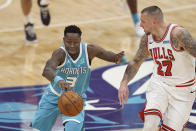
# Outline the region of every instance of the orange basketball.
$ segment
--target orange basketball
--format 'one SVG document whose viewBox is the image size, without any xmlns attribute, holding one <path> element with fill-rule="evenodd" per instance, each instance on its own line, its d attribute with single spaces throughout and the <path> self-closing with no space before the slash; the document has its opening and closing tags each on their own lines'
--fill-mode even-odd
<svg viewBox="0 0 196 131">
<path fill-rule="evenodd" d="M 58 101 L 58 107 L 61 113 L 65 115 L 65 116 L 69 116 L 69 117 L 78 115 L 82 110 L 83 108 L 83 100 L 81 96 L 77 93 L 73 91 L 68 91 L 66 92 L 60 96 L 59 100 Z"/>
</svg>

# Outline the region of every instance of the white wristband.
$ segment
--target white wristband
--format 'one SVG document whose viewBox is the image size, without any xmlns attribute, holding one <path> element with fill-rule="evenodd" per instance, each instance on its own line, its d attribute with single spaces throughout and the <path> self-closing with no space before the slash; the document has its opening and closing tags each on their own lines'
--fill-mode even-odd
<svg viewBox="0 0 196 131">
<path fill-rule="evenodd" d="M 63 80 L 65 80 L 59 76 L 55 76 L 54 81 L 54 83 L 58 84 L 58 81 Z"/>
</svg>

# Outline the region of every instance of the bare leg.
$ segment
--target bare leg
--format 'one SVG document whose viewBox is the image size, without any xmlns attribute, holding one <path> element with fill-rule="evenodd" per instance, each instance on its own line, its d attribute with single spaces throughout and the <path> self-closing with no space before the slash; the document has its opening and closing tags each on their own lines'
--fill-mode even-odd
<svg viewBox="0 0 196 131">
<path fill-rule="evenodd" d="M 31 22 L 32 24 L 31 18 L 31 14 L 32 4 L 32 0 L 21 0 L 21 5 L 23 14 L 25 18 L 25 24 L 28 24 L 26 23 Z"/>
<path fill-rule="evenodd" d="M 129 9 L 131 13 L 133 21 L 135 25 L 140 21 L 139 16 L 137 10 L 137 0 L 127 0 L 127 3 L 129 7 Z"/>
<path fill-rule="evenodd" d="M 137 13 L 137 0 L 127 0 L 127 3 L 129 7 L 130 11 L 132 14 Z"/>
<path fill-rule="evenodd" d="M 135 28 L 135 32 L 137 36 L 143 36 L 144 34 L 143 28 L 141 27 L 140 26 L 140 20 L 137 10 L 137 0 L 127 0 L 127 4 L 129 7 L 129 9 L 131 13 L 132 19 L 134 23 Z"/>
<path fill-rule="evenodd" d="M 24 16 L 24 25 L 25 23 L 24 27 L 26 42 L 28 43 L 32 43 L 37 42 L 37 38 L 35 33 L 34 31 L 34 27 L 31 17 L 32 1 L 33 0 L 21 0 L 21 4 L 22 12 Z"/>
</svg>

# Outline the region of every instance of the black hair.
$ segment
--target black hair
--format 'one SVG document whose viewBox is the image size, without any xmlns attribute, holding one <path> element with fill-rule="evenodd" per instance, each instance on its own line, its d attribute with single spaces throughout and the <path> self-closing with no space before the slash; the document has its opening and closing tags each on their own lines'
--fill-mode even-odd
<svg viewBox="0 0 196 131">
<path fill-rule="evenodd" d="M 64 32 L 64 36 L 68 33 L 78 33 L 80 37 L 82 34 L 82 32 L 80 28 L 75 25 L 70 25 L 66 27 L 65 26 Z"/>
<path fill-rule="evenodd" d="M 163 14 L 161 9 L 157 6 L 150 6 L 145 8 L 140 12 L 143 13 L 147 13 L 152 16 L 160 19 L 163 19 Z"/>
</svg>

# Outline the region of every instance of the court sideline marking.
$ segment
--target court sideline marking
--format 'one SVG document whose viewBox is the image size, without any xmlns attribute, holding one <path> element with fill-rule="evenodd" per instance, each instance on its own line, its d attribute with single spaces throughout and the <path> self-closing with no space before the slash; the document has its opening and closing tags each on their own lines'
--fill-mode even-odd
<svg viewBox="0 0 196 131">
<path fill-rule="evenodd" d="M 82 25 L 92 23 L 96 23 L 108 21 L 119 20 L 123 19 L 130 18 L 130 15 L 125 15 L 123 16 L 119 16 L 107 18 L 98 19 L 94 19 L 86 21 L 72 22 L 68 23 L 52 24 L 48 27 L 47 28 L 59 27 L 67 25 L 75 24 L 78 25 Z M 191 4 L 193 5 L 188 5 L 174 8 L 163 10 L 163 12 L 168 13 L 168 12 L 172 12 L 181 10 L 188 9 L 196 7 L 196 4 Z M 17 28 L 12 28 L 4 29 L 0 30 L 0 33 L 9 32 L 22 31 L 25 29 L 20 27 L 19 27 Z M 36 29 L 40 29 L 45 27 L 42 25 L 40 26 L 35 26 Z"/>
<path fill-rule="evenodd" d="M 0 10 L 7 7 L 7 6 L 11 4 L 12 0 L 7 0 L 4 4 L 0 5 Z"/>
</svg>

